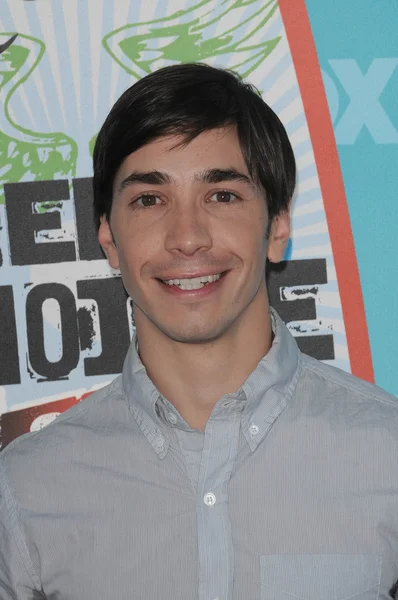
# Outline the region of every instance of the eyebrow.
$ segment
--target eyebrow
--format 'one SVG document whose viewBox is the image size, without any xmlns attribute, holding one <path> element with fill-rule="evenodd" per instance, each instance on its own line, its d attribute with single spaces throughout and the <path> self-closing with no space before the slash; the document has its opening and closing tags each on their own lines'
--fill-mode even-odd
<svg viewBox="0 0 398 600">
<path fill-rule="evenodd" d="M 204 170 L 195 176 L 195 181 L 202 183 L 214 184 L 226 181 L 239 181 L 254 186 L 254 183 L 249 176 L 233 168 L 222 169 L 218 168 Z M 170 184 L 173 179 L 166 173 L 154 170 L 145 172 L 135 171 L 131 173 L 122 181 L 117 190 L 118 195 L 125 189 L 135 184 L 159 185 Z"/>
<path fill-rule="evenodd" d="M 195 179 L 200 181 L 200 182 L 213 184 L 218 183 L 225 181 L 240 181 L 246 183 L 250 185 L 254 185 L 253 181 L 249 176 L 245 174 L 240 172 L 234 168 L 223 169 L 215 168 L 206 170 L 200 173 Z"/>
<path fill-rule="evenodd" d="M 155 171 L 142 172 L 136 171 L 133 172 L 124 179 L 119 186 L 117 190 L 117 194 L 119 194 L 125 189 L 132 185 L 138 183 L 150 185 L 160 185 L 167 184 L 171 182 L 171 178 L 165 173 L 161 172 L 155 170 Z"/>
</svg>

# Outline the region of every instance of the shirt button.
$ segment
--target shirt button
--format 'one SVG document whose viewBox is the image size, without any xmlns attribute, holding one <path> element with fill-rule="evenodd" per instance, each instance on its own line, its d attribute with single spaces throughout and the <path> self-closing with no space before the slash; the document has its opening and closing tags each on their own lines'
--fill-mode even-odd
<svg viewBox="0 0 398 600">
<path fill-rule="evenodd" d="M 216 502 L 216 496 L 212 493 L 206 493 L 204 496 L 204 503 L 208 506 L 213 506 Z"/>
<path fill-rule="evenodd" d="M 254 436 L 258 434 L 259 430 L 259 427 L 257 425 L 253 424 L 249 427 L 250 434 Z"/>
<path fill-rule="evenodd" d="M 170 412 L 168 414 L 168 420 L 171 424 L 175 425 L 177 422 L 177 417 L 174 413 Z"/>
<path fill-rule="evenodd" d="M 155 443 L 158 448 L 162 448 L 164 444 L 164 440 L 163 437 L 158 437 L 155 442 Z"/>
</svg>

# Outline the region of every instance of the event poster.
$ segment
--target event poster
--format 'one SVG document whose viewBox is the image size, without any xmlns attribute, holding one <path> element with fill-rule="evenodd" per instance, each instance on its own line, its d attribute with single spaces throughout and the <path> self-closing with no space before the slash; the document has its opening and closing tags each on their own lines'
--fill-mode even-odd
<svg viewBox="0 0 398 600">
<path fill-rule="evenodd" d="M 271 304 L 277 309 L 304 352 L 370 381 L 374 379 L 367 325 L 346 194 L 327 93 L 304 0 L 203 0 L 199 2 L 174 0 L 147 2 L 130 0 L 4 0 L 0 12 L 0 442 L 3 447 L 20 434 L 42 428 L 62 412 L 120 374 L 133 329 L 131 305 L 118 274 L 109 267 L 98 244 L 92 214 L 92 153 L 97 133 L 111 106 L 126 88 L 145 75 L 167 65 L 196 61 L 234 70 L 255 85 L 285 125 L 296 155 L 298 174 L 292 216 L 292 233 L 283 264 L 269 271 L 268 282 Z"/>
</svg>

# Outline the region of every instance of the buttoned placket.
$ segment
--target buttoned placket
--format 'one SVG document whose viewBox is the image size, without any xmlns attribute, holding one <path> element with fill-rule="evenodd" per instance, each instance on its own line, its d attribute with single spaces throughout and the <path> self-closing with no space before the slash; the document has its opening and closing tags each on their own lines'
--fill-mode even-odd
<svg viewBox="0 0 398 600">
<path fill-rule="evenodd" d="M 184 451 L 180 452 L 176 430 L 192 431 L 172 405 L 162 397 L 148 377 L 142 364 L 131 348 L 126 359 L 127 368 L 123 369 L 123 384 L 130 401 L 130 409 L 139 426 L 160 459 L 165 458 L 168 452 L 174 452 L 174 458 L 191 480 L 193 492 L 196 496 L 198 541 L 199 585 L 199 600 L 233 600 L 234 558 L 228 500 L 228 486 L 240 443 L 245 439 L 251 451 L 255 452 L 292 395 L 301 370 L 300 356 L 297 347 L 277 315 L 271 312 L 275 337 L 271 350 L 245 382 L 239 392 L 222 398 L 216 404 L 205 429 L 201 457 L 199 450 L 200 444 L 194 444 L 196 455 L 186 456 Z M 282 374 L 277 367 L 283 361 L 285 366 Z M 187 468 L 187 457 L 191 462 L 191 469 Z M 195 464 L 196 456 L 201 465 Z"/>
<path fill-rule="evenodd" d="M 232 534 L 228 503 L 228 485 L 236 457 L 238 447 L 240 426 L 240 413 L 228 414 L 223 418 L 211 416 L 206 426 L 197 490 L 197 512 L 198 534 L 199 564 L 199 600 L 232 600 L 234 564 Z"/>
</svg>

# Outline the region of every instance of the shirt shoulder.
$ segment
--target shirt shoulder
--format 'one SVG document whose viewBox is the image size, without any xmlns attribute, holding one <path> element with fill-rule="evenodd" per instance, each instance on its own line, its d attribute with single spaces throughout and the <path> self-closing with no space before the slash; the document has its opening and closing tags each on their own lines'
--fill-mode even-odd
<svg viewBox="0 0 398 600">
<path fill-rule="evenodd" d="M 90 467 L 102 458 L 104 440 L 114 435 L 115 431 L 122 430 L 120 423 L 129 422 L 127 404 L 121 383 L 121 378 L 117 377 L 113 382 L 94 392 L 80 402 L 58 416 L 55 420 L 40 431 L 28 433 L 15 439 L 0 452 L 0 585 L 4 581 L 7 589 L 13 590 L 14 596 L 22 599 L 36 597 L 32 590 L 41 590 L 40 571 L 40 558 L 36 542 L 40 537 L 32 525 L 31 516 L 39 516 L 48 515 L 72 505 L 70 500 L 85 483 Z"/>
<path fill-rule="evenodd" d="M 117 428 L 117 422 L 123 418 L 121 414 L 128 410 L 126 400 L 124 395 L 120 375 L 109 384 L 94 392 L 72 407 L 61 414 L 51 423 L 39 431 L 24 434 L 15 439 L 0 452 L 0 468 L 14 474 L 21 469 L 25 470 L 28 465 L 34 469 L 37 465 L 52 462 L 66 453 L 70 456 L 89 442 L 89 438 L 111 430 Z"/>
<path fill-rule="evenodd" d="M 398 430 L 398 398 L 387 392 L 376 385 L 363 380 L 334 366 L 323 363 L 309 356 L 302 354 L 303 371 L 298 388 L 305 391 L 313 403 L 322 404 L 337 407 L 342 414 L 345 412 L 350 415 L 358 414 L 358 418 L 365 415 L 379 424 L 387 422 Z"/>
</svg>

